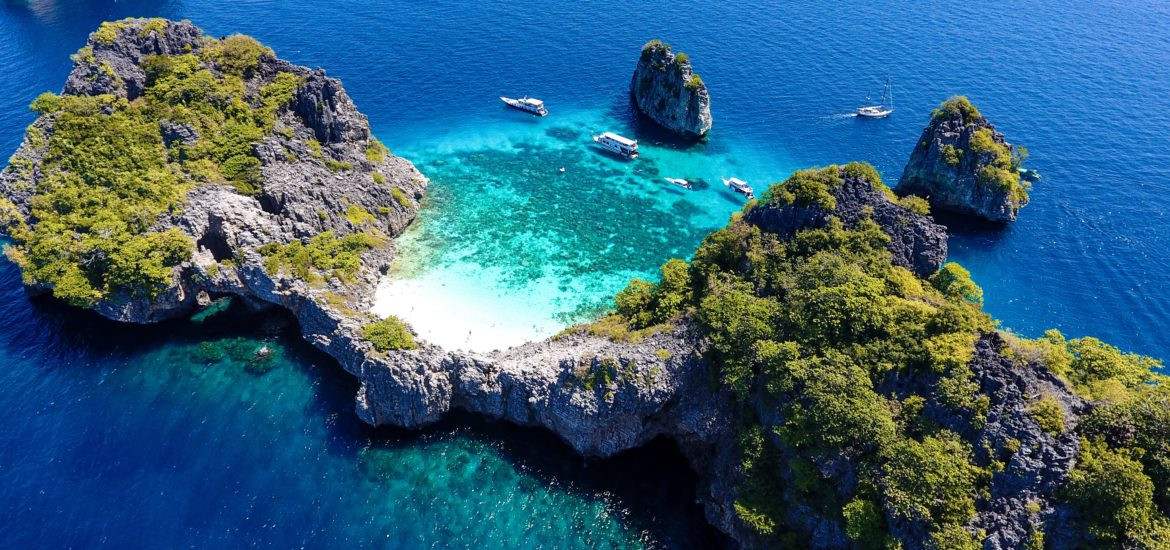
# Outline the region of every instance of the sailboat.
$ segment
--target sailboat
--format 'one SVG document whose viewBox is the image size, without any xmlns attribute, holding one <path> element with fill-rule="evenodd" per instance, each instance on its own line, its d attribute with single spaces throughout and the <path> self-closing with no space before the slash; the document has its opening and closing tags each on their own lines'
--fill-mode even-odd
<svg viewBox="0 0 1170 550">
<path fill-rule="evenodd" d="M 889 77 L 887 77 L 883 90 L 881 101 L 878 105 L 868 105 L 858 108 L 856 112 L 857 116 L 869 118 L 883 118 L 889 115 L 894 111 L 891 82 Z M 866 102 L 870 104 L 870 99 L 867 95 Z"/>
</svg>

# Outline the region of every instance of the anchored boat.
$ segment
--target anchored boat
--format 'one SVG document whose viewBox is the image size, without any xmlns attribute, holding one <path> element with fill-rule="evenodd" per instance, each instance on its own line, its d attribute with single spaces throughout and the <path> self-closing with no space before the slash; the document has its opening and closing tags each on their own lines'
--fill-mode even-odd
<svg viewBox="0 0 1170 550">
<path fill-rule="evenodd" d="M 678 178 L 665 178 L 666 181 L 673 184 L 689 190 L 693 188 L 690 182 L 684 179 Z"/>
<path fill-rule="evenodd" d="M 541 100 L 527 97 L 527 96 L 517 99 L 510 98 L 501 96 L 500 99 L 509 106 L 539 116 L 544 116 L 548 115 L 548 111 L 544 106 L 544 102 Z"/>
<path fill-rule="evenodd" d="M 891 82 L 888 76 L 884 85 L 880 104 L 874 105 L 869 105 L 858 108 L 856 113 L 858 117 L 871 118 L 883 118 L 889 115 L 893 112 L 893 102 Z M 871 103 L 870 99 L 867 95 L 866 102 Z"/>
<path fill-rule="evenodd" d="M 744 195 L 747 199 L 751 200 L 754 199 L 754 191 L 751 186 L 742 180 L 733 177 L 731 178 L 722 178 L 723 184 L 736 192 Z"/>
<path fill-rule="evenodd" d="M 592 139 L 603 148 L 628 159 L 636 159 L 639 155 L 637 141 L 629 139 L 611 132 L 606 132 L 598 136 L 592 136 Z"/>
</svg>

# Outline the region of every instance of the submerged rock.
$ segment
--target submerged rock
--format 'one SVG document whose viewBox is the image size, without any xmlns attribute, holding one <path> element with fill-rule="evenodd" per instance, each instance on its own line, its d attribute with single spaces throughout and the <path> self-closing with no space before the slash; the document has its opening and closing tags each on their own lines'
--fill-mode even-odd
<svg viewBox="0 0 1170 550">
<path fill-rule="evenodd" d="M 897 192 L 905 194 L 912 193 L 926 197 L 935 208 L 978 217 L 995 222 L 1009 222 L 1015 220 L 1020 209 L 1029 202 L 1028 182 L 1020 182 L 1019 163 L 1026 157 L 1026 150 L 1007 143 L 1001 133 L 963 96 L 947 100 L 933 112 L 931 121 L 923 131 L 898 183 Z"/>
<path fill-rule="evenodd" d="M 672 52 L 669 45 L 655 39 L 643 46 L 640 58 L 634 72 L 631 84 L 631 91 L 638 109 L 658 124 L 682 136 L 694 138 L 705 136 L 711 129 L 710 97 L 706 86 L 698 75 L 693 72 L 691 62 L 686 54 Z"/>
</svg>

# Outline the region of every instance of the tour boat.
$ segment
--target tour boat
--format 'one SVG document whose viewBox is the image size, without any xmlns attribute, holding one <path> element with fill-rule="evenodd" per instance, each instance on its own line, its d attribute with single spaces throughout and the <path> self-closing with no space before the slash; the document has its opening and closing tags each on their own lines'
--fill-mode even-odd
<svg viewBox="0 0 1170 550">
<path fill-rule="evenodd" d="M 602 147 L 607 150 L 627 158 L 628 159 L 634 159 L 638 157 L 638 144 L 636 140 L 632 140 L 610 132 L 606 132 L 598 136 L 592 136 L 592 139 Z"/>
<path fill-rule="evenodd" d="M 893 105 L 892 89 L 889 77 L 887 77 L 883 90 L 881 101 L 878 105 L 869 105 L 858 108 L 856 113 L 858 117 L 873 118 L 883 118 L 891 114 L 894 110 Z M 867 95 L 866 102 L 870 103 L 870 99 Z"/>
<path fill-rule="evenodd" d="M 754 199 L 754 190 L 745 181 L 733 177 L 731 178 L 722 178 L 723 184 L 734 191 L 742 194 L 750 200 Z"/>
<path fill-rule="evenodd" d="M 515 99 L 501 96 L 500 99 L 509 106 L 526 112 L 540 116 L 546 116 L 549 112 L 544 106 L 544 102 L 538 99 L 530 98 L 526 96 L 519 99 Z"/>
<path fill-rule="evenodd" d="M 684 179 L 676 178 L 664 178 L 668 182 L 679 186 L 688 190 L 692 188 L 691 183 Z"/>
</svg>

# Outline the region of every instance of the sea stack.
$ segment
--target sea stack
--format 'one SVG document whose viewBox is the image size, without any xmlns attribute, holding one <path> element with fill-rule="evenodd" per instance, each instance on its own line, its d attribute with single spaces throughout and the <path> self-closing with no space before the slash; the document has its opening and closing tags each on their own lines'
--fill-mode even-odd
<svg viewBox="0 0 1170 550">
<path fill-rule="evenodd" d="M 688 138 L 701 138 L 711 130 L 710 97 L 706 86 L 698 75 L 694 73 L 689 57 L 685 54 L 672 52 L 670 45 L 658 40 L 651 40 L 642 47 L 640 58 L 633 75 L 631 86 L 631 92 L 639 110 L 660 125 L 675 133 Z"/>
<path fill-rule="evenodd" d="M 1020 180 L 1019 165 L 1027 155 L 1025 149 L 1011 145 L 965 96 L 951 97 L 933 111 L 930 122 L 924 129 L 898 183 L 897 190 L 900 194 L 916 194 L 926 197 L 934 208 L 977 217 L 994 222 L 1010 222 L 1015 220 L 1020 209 L 1029 202 L 1028 183 Z"/>
</svg>

